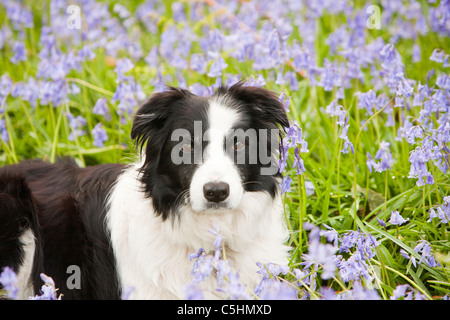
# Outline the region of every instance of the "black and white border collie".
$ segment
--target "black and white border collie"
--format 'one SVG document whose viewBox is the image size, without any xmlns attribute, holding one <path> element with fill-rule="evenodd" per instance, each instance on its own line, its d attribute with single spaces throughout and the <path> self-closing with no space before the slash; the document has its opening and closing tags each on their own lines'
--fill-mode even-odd
<svg viewBox="0 0 450 320">
<path fill-rule="evenodd" d="M 131 135 L 141 152 L 141 159 L 132 165 L 108 164 L 80 168 L 68 159 L 55 164 L 34 160 L 0 168 L 0 269 L 8 265 L 17 273 L 20 298 L 26 298 L 39 293 L 42 282 L 39 277 L 40 273 L 51 276 L 64 299 L 119 299 L 124 288 L 132 287 L 131 299 L 184 299 L 184 287 L 192 281 L 192 263 L 187 256 L 200 248 L 213 251 L 214 235 L 207 230 L 216 224 L 223 236 L 227 258 L 239 273 L 241 279 L 252 289 L 259 280 L 257 262 L 287 264 L 288 247 L 284 244 L 288 236 L 279 191 L 279 174 L 277 169 L 265 174 L 260 170 L 269 168 L 274 162 L 248 161 L 254 152 L 266 151 L 276 157 L 278 147 L 273 138 L 265 139 L 265 145 L 258 142 L 256 149 L 252 150 L 247 139 L 240 139 L 235 135 L 230 138 L 230 132 L 236 129 L 272 132 L 276 129 L 287 127 L 289 123 L 283 106 L 275 94 L 262 88 L 247 86 L 240 82 L 232 86 L 219 88 L 211 97 L 199 97 L 185 90 L 171 87 L 166 91 L 153 94 L 135 115 Z M 79 288 L 67 288 L 68 266 L 77 266 L 81 272 Z M 213 280 L 203 282 L 206 299 L 221 298 Z M 236 161 L 238 155 L 243 155 L 246 161 Z M 279 141 L 280 129 L 275 140 Z"/>
</svg>

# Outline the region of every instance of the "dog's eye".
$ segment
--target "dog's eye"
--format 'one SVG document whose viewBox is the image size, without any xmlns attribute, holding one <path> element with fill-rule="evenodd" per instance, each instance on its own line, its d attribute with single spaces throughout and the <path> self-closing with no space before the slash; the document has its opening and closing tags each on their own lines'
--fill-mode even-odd
<svg viewBox="0 0 450 320">
<path fill-rule="evenodd" d="M 236 143 L 235 141 L 234 148 L 236 151 L 240 151 L 244 149 L 245 148 L 245 144 L 241 141 L 237 141 Z"/>
<path fill-rule="evenodd" d="M 182 146 L 182 150 L 184 153 L 188 153 L 192 151 L 192 145 L 190 144 L 183 144 Z"/>
</svg>

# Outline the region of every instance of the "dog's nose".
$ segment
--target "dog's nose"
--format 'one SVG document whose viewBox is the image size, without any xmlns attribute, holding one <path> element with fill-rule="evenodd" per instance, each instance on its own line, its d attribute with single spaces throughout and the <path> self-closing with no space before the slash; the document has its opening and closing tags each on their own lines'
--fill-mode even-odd
<svg viewBox="0 0 450 320">
<path fill-rule="evenodd" d="M 223 182 L 209 182 L 204 185 L 203 188 L 204 197 L 209 201 L 218 203 L 226 199 L 229 195 L 229 186 L 227 183 Z"/>
</svg>

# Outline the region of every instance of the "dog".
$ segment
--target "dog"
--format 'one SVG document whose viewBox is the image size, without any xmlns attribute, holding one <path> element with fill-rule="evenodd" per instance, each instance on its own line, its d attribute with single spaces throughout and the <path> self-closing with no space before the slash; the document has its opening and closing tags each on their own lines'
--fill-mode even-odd
<svg viewBox="0 0 450 320">
<path fill-rule="evenodd" d="M 103 164 L 81 168 L 71 160 L 65 159 L 53 164 L 38 160 L 30 160 L 0 168 L 0 268 L 7 266 L 13 268 L 17 275 L 20 299 L 38 294 L 42 283 L 39 277 L 43 273 L 52 277 L 63 299 L 120 299 L 125 288 L 132 288 L 130 299 L 185 299 L 185 288 L 192 280 L 192 263 L 187 256 L 202 247 L 206 252 L 213 251 L 214 236 L 209 230 L 216 225 L 222 235 L 228 261 L 239 273 L 240 278 L 251 289 L 260 281 L 257 263 L 276 263 L 286 266 L 290 248 L 285 244 L 288 237 L 279 187 L 280 179 L 276 160 L 280 136 L 289 123 L 284 107 L 274 92 L 258 87 L 246 86 L 242 81 L 231 86 L 218 88 L 211 97 L 201 97 L 179 88 L 170 87 L 165 91 L 152 94 L 134 116 L 131 134 L 141 157 L 130 165 L 116 164 Z M 217 283 L 212 280 L 202 283 L 206 299 L 221 299 L 220 291 L 216 290 Z M 79 271 L 79 284 L 70 286 L 71 269 Z M 270 161 L 258 159 L 250 161 L 255 152 L 270 155 Z M 257 136 L 249 133 L 274 132 L 270 138 Z M 244 137 L 238 135 L 228 136 L 237 130 L 245 133 Z"/>
</svg>

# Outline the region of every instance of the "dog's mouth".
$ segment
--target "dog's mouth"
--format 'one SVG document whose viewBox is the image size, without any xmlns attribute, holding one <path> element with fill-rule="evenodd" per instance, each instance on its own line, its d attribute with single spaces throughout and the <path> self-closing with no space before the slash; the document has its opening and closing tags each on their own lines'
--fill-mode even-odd
<svg viewBox="0 0 450 320">
<path fill-rule="evenodd" d="M 209 201 L 205 201 L 201 207 L 202 208 L 195 207 L 191 201 L 190 195 L 188 191 L 182 195 L 182 203 L 184 203 L 184 205 L 189 206 L 193 211 L 198 212 L 216 213 L 220 211 L 229 210 L 234 209 L 229 205 L 228 201 L 214 202 Z"/>
<path fill-rule="evenodd" d="M 207 202 L 205 206 L 206 207 L 204 211 L 210 211 L 224 209 L 231 209 L 227 203 L 225 202 L 221 202 L 217 203 L 213 202 Z"/>
<path fill-rule="evenodd" d="M 226 211 L 234 209 L 228 202 L 229 201 L 223 201 L 218 203 L 214 202 L 207 201 L 205 202 L 200 206 L 194 206 L 187 198 L 185 204 L 189 206 L 194 212 L 199 213 L 215 214 L 220 213 L 226 212 Z"/>
</svg>

